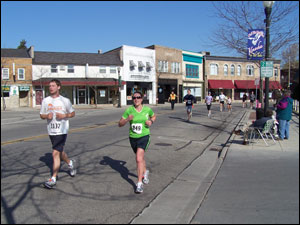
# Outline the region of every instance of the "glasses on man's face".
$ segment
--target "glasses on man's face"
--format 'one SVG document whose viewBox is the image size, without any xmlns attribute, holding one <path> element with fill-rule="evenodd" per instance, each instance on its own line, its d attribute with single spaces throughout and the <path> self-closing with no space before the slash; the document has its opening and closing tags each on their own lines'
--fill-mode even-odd
<svg viewBox="0 0 300 225">
<path fill-rule="evenodd" d="M 136 96 L 138 97 L 133 97 L 133 100 L 137 99 L 141 99 L 143 97 L 139 96 Z"/>
</svg>

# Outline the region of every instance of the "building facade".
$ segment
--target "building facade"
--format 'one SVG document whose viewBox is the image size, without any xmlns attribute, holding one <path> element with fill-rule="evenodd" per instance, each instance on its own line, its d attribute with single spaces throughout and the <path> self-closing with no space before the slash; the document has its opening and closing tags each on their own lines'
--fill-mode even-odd
<svg viewBox="0 0 300 225">
<path fill-rule="evenodd" d="M 182 51 L 178 49 L 165 47 L 157 45 L 153 45 L 145 48 L 155 50 L 156 80 L 157 86 L 157 102 L 163 104 L 167 101 L 172 91 L 179 97 L 177 101 L 182 102 L 183 90 L 183 85 L 182 78 L 183 74 L 182 65 Z"/>
<path fill-rule="evenodd" d="M 183 79 L 183 95 L 184 97 L 187 93 L 188 88 L 189 89 L 191 90 L 191 94 L 195 96 L 197 100 L 198 101 L 199 101 L 203 100 L 204 92 L 204 86 L 203 65 L 203 54 L 189 51 L 182 51 L 182 61 Z"/>
<path fill-rule="evenodd" d="M 226 96 L 230 96 L 234 100 L 241 100 L 244 93 L 245 93 L 249 96 L 252 91 L 257 92 L 257 99 L 261 98 L 260 97 L 259 88 L 260 90 L 260 83 L 255 83 L 255 80 L 260 81 L 260 66 L 259 62 L 248 60 L 244 58 L 240 57 L 232 57 L 216 56 L 204 55 L 205 63 L 204 72 L 206 80 L 206 92 L 211 91 L 213 96 L 218 96 L 222 90 Z M 272 91 L 276 89 L 281 89 L 280 80 L 280 60 L 273 60 L 273 77 L 270 78 L 269 87 L 269 97 L 272 98 Z M 262 84 L 264 90 L 264 80 Z"/>
<path fill-rule="evenodd" d="M 120 47 L 110 51 L 104 53 L 104 55 L 119 54 L 123 63 L 122 74 L 121 73 L 122 79 L 127 83 L 123 86 L 122 93 L 122 105 L 129 105 L 133 104 L 132 97 L 135 91 L 140 91 L 144 96 L 143 102 L 146 104 L 156 104 L 156 91 L 155 51 L 150 49 L 124 45 Z"/>
<path fill-rule="evenodd" d="M 52 52 L 41 52 L 37 51 L 34 56 L 32 68 L 33 86 L 33 107 L 41 105 L 42 99 L 49 95 L 48 88 L 50 79 L 57 78 L 62 82 L 62 86 L 60 93 L 71 100 L 72 104 L 76 105 L 87 104 L 117 104 L 119 93 L 118 81 L 119 73 L 122 73 L 122 68 L 123 64 L 120 59 L 120 55 L 104 55 L 100 53 L 74 53 Z M 123 81 L 121 85 L 125 85 Z"/>
<path fill-rule="evenodd" d="M 33 46 L 28 49 L 1 49 L 1 97 L 2 107 L 8 108 L 31 107 L 33 106 L 32 99 L 32 60 L 34 49 L 33 51 Z"/>
</svg>

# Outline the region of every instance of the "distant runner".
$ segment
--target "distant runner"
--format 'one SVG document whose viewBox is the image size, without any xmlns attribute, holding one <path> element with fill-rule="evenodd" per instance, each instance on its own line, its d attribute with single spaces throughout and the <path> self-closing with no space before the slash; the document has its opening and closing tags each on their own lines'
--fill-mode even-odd
<svg viewBox="0 0 300 225">
<path fill-rule="evenodd" d="M 149 129 L 156 119 L 156 116 L 152 110 L 152 109 L 142 104 L 143 100 L 142 93 L 136 91 L 133 96 L 133 101 L 134 105 L 128 108 L 124 113 L 121 118 L 119 122 L 119 127 L 123 127 L 127 122 L 130 122 L 130 126 L 129 135 L 130 143 L 133 150 L 136 155 L 138 182 L 136 185 L 136 193 L 142 193 L 144 188 L 142 183 L 147 184 L 149 183 L 149 170 L 146 169 L 146 163 L 144 157 L 144 155 L 148 148 L 150 143 L 150 129 Z"/>
<path fill-rule="evenodd" d="M 220 96 L 219 94 L 220 108 L 221 113 L 222 112 L 224 108 L 224 104 L 226 96 L 222 93 L 224 92 L 221 92 Z"/>
<path fill-rule="evenodd" d="M 177 95 L 173 92 L 175 91 L 172 91 L 168 100 L 170 103 L 171 101 L 171 109 L 174 110 L 174 106 L 176 102 L 176 99 Z"/>
<path fill-rule="evenodd" d="M 211 92 L 208 92 L 208 96 L 206 96 L 205 101 L 207 107 L 208 113 L 208 117 L 211 117 L 211 106 L 213 99 L 212 95 L 211 97 Z"/>
<path fill-rule="evenodd" d="M 188 94 L 184 96 L 184 102 L 186 102 L 187 116 L 188 114 L 187 121 L 191 121 L 190 120 L 192 116 L 192 113 L 193 103 L 196 102 L 196 98 L 192 95 L 191 96 L 191 91 L 192 90 L 188 89 Z"/>
</svg>

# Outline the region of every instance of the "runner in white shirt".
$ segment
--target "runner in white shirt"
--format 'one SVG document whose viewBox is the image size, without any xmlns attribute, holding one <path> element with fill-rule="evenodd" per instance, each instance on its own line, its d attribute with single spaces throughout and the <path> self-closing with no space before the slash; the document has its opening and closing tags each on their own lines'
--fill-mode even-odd
<svg viewBox="0 0 300 225">
<path fill-rule="evenodd" d="M 211 97 L 211 92 L 208 92 L 208 96 L 206 96 L 205 101 L 207 107 L 208 113 L 208 117 L 211 117 L 211 106 L 213 99 L 212 95 Z"/>
<path fill-rule="evenodd" d="M 75 160 L 73 159 L 70 160 L 64 150 L 64 146 L 67 138 L 67 134 L 69 129 L 69 122 L 68 118 L 71 118 L 75 116 L 75 112 L 69 99 L 64 97 L 59 94 L 59 91 L 61 87 L 61 83 L 58 79 L 54 79 L 50 81 L 49 87 L 50 95 L 43 100 L 40 112 L 41 119 L 47 119 L 47 127 L 49 136 L 52 143 L 52 147 L 53 151 L 52 153 L 53 159 L 53 172 L 52 176 L 49 180 L 44 183 L 45 187 L 49 188 L 53 188 L 56 184 L 56 178 L 59 170 L 61 159 L 67 163 L 69 167 L 71 176 L 75 176 L 76 172 L 75 164 Z"/>
<path fill-rule="evenodd" d="M 219 94 L 220 108 L 221 113 L 222 112 L 224 108 L 224 102 L 226 97 L 223 93 L 222 91 L 220 95 Z"/>
</svg>

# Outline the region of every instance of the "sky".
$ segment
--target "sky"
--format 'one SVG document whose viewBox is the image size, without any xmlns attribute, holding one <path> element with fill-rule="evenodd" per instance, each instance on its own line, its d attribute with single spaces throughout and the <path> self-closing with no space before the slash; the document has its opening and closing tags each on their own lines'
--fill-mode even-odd
<svg viewBox="0 0 300 225">
<path fill-rule="evenodd" d="M 123 45 L 142 47 L 146 47 L 154 44 L 179 49 L 196 52 L 207 51 L 216 56 L 238 56 L 235 52 L 225 51 L 218 48 L 209 46 L 210 43 L 207 37 L 211 35 L 218 20 L 215 15 L 215 9 L 210 1 L 45 1 L 41 2 L 37 1 L 1 1 L 1 48 L 17 48 L 21 40 L 25 39 L 27 47 L 34 46 L 35 51 L 66 52 L 75 52 L 96 53 L 100 49 L 104 52 L 117 48 Z"/>
</svg>

